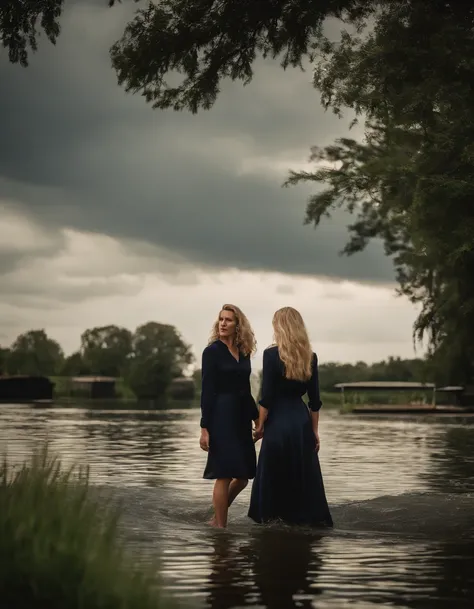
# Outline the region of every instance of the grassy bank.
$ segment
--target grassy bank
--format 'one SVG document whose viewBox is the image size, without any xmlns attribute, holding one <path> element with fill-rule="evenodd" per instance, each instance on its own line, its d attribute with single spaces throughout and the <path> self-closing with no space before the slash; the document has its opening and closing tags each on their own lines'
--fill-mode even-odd
<svg viewBox="0 0 474 609">
<path fill-rule="evenodd" d="M 170 609 L 177 606 L 162 594 L 155 567 L 138 570 L 118 541 L 117 514 L 92 500 L 86 471 L 62 469 L 58 461 L 49 457 L 46 448 L 20 469 L 13 469 L 5 459 L 1 470 L 0 481 L 0 596 L 3 606 L 21 609 Z"/>
<path fill-rule="evenodd" d="M 324 408 L 330 408 L 341 407 L 342 403 L 340 393 L 330 392 L 321 392 L 321 399 Z"/>
</svg>

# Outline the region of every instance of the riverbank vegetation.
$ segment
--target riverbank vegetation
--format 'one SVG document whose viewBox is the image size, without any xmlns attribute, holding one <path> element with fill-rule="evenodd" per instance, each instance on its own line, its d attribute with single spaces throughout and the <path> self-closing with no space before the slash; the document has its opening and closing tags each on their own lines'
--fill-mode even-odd
<svg viewBox="0 0 474 609">
<path fill-rule="evenodd" d="M 81 336 L 79 350 L 66 357 L 60 345 L 48 336 L 44 330 L 32 330 L 20 335 L 8 349 L 3 349 L 0 355 L 0 374 L 35 375 L 48 376 L 54 384 L 54 398 L 88 397 L 78 394 L 73 382 L 74 376 L 110 376 L 116 379 L 115 394 L 118 399 L 128 400 L 145 399 L 178 399 L 191 401 L 199 395 L 201 384 L 201 371 L 197 368 L 190 374 L 194 360 L 191 350 L 174 327 L 154 322 L 150 322 L 137 328 L 135 332 L 113 325 L 88 329 Z M 386 360 L 369 364 L 361 361 L 354 364 L 333 362 L 321 363 L 319 367 L 320 388 L 326 405 L 339 403 L 340 397 L 334 386 L 339 383 L 371 381 L 435 382 L 436 375 L 429 359 L 404 359 L 391 357 Z M 260 382 L 260 371 L 255 369 L 252 381 L 253 393 L 258 394 Z M 180 387 L 180 378 L 185 374 L 189 374 L 189 383 Z"/>
<path fill-rule="evenodd" d="M 172 609 L 176 604 L 162 592 L 156 565 L 137 567 L 137 560 L 129 557 L 119 541 L 118 514 L 92 498 L 86 469 L 64 469 L 59 461 L 48 454 L 47 447 L 33 455 L 31 461 L 16 469 L 5 459 L 0 471 L 0 561 L 2 565 L 0 572 L 0 594 L 3 606 L 18 609 L 46 608 L 55 609 Z"/>
<path fill-rule="evenodd" d="M 119 396 L 143 399 L 157 399 L 166 395 L 174 380 L 183 376 L 188 367 L 193 361 L 192 349 L 183 339 L 174 326 L 151 321 L 140 326 L 133 332 L 126 328 L 112 325 L 87 329 L 82 333 L 78 350 L 66 357 L 58 342 L 50 338 L 44 330 L 31 330 L 18 336 L 9 348 L 2 349 L 0 355 L 0 374 L 55 377 L 58 382 L 57 395 L 70 395 L 70 378 L 78 376 L 100 376 L 119 378 L 117 388 Z"/>
</svg>

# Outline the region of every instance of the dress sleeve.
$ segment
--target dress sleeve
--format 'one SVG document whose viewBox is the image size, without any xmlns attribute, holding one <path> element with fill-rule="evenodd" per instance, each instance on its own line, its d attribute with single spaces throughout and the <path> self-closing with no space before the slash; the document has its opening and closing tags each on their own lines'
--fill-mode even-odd
<svg viewBox="0 0 474 609">
<path fill-rule="evenodd" d="M 320 396 L 319 382 L 318 367 L 318 359 L 315 353 L 313 357 L 312 370 L 312 375 L 310 379 L 307 384 L 307 392 L 309 400 L 308 405 L 311 411 L 316 412 L 320 410 L 322 403 Z"/>
<path fill-rule="evenodd" d="M 213 349 L 208 347 L 203 350 L 201 371 L 202 377 L 201 400 L 201 418 L 200 427 L 208 429 L 210 424 L 213 406 L 215 400 L 217 383 L 217 366 L 216 357 Z"/>
<path fill-rule="evenodd" d="M 271 351 L 267 349 L 264 351 L 263 360 L 262 382 L 261 389 L 261 396 L 259 401 L 260 405 L 267 409 L 269 408 L 273 399 L 275 388 L 275 373 L 276 369 L 274 360 L 272 357 Z"/>
</svg>

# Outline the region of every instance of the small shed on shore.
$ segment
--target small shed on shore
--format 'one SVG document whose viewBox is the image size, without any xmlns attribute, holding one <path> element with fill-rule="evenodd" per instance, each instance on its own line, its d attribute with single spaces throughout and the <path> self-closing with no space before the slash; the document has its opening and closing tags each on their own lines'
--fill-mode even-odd
<svg viewBox="0 0 474 609">
<path fill-rule="evenodd" d="M 72 394 L 85 397 L 92 399 L 99 399 L 116 398 L 116 383 L 117 379 L 115 377 L 97 376 L 80 376 L 72 378 Z"/>
<path fill-rule="evenodd" d="M 52 401 L 53 395 L 54 383 L 48 378 L 44 376 L 35 376 L 20 375 L 16 376 L 0 376 L 0 402 L 7 403 L 19 403 L 41 401 Z"/>
<path fill-rule="evenodd" d="M 436 400 L 443 404 L 448 404 L 463 407 L 474 407 L 474 386 L 444 386 L 436 389 L 437 395 L 441 396 Z"/>
<path fill-rule="evenodd" d="M 181 377 L 173 379 L 171 383 L 168 391 L 171 398 L 177 400 L 193 400 L 195 396 L 196 389 L 194 379 L 187 377 Z"/>
</svg>

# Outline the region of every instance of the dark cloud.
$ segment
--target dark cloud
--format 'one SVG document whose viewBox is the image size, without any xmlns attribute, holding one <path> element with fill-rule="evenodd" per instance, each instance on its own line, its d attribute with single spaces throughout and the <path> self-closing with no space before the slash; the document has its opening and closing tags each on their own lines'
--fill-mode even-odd
<svg viewBox="0 0 474 609">
<path fill-rule="evenodd" d="M 284 174 L 273 169 L 277 165 L 288 169 L 305 155 L 312 144 L 325 145 L 344 132 L 345 125 L 322 110 L 309 73 L 283 72 L 277 65 L 266 62 L 259 65 L 254 83 L 245 89 L 239 84 L 225 83 L 221 99 L 210 113 L 194 115 L 152 111 L 141 98 L 128 96 L 118 87 L 108 59 L 108 46 L 119 36 L 132 8 L 126 5 L 109 12 L 101 3 L 75 2 L 65 16 L 62 35 L 57 48 L 43 44 L 27 70 L 8 64 L 4 55 L 0 63 L 0 113 L 2 117 L 0 143 L 0 197 L 16 201 L 19 209 L 50 228 L 66 227 L 103 233 L 126 241 L 147 242 L 201 266 L 273 271 L 367 281 L 389 282 L 393 280 L 392 266 L 377 243 L 363 254 L 349 259 L 338 255 L 346 240 L 346 226 L 350 219 L 340 212 L 316 231 L 302 225 L 308 189 L 281 189 Z M 5 266 L 14 262 L 6 258 L 1 262 Z"/>
</svg>

